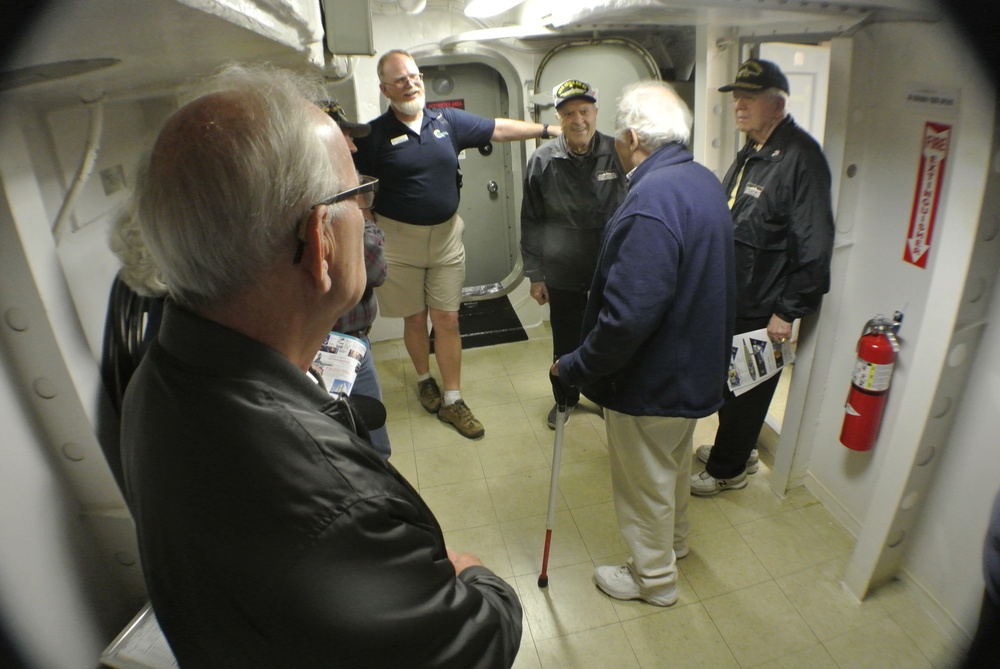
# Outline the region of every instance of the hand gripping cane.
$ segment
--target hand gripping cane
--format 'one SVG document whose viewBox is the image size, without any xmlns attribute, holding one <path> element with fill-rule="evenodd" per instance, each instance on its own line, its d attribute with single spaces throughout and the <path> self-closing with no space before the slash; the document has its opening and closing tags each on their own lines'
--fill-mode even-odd
<svg viewBox="0 0 1000 669">
<path fill-rule="evenodd" d="M 538 588 L 544 588 L 548 586 L 547 568 L 555 511 L 564 427 L 568 408 L 568 402 L 565 391 L 558 377 L 550 373 L 550 378 L 557 407 L 557 414 L 555 424 L 555 434 L 546 525 L 546 531 L 541 571 L 538 581 Z"/>
</svg>

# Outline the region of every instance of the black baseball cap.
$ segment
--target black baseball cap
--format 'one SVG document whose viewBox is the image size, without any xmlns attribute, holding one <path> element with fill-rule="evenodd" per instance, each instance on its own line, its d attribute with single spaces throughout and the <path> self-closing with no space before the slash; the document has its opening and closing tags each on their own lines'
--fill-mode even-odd
<svg viewBox="0 0 1000 669">
<path fill-rule="evenodd" d="M 556 110 L 565 102 L 576 99 L 582 99 L 597 104 L 597 91 L 587 83 L 576 79 L 570 79 L 559 84 L 553 88 L 553 102 Z"/>
<path fill-rule="evenodd" d="M 371 126 L 366 123 L 360 123 L 349 121 L 343 108 L 336 100 L 326 100 L 317 103 L 323 111 L 329 115 L 338 125 L 341 129 L 346 130 L 352 138 L 362 138 L 368 136 L 371 131 Z"/>
<path fill-rule="evenodd" d="M 740 67 L 734 82 L 718 88 L 719 92 L 727 92 L 735 90 L 742 90 L 757 92 L 772 88 L 776 88 L 783 91 L 787 94 L 790 93 L 788 79 L 776 64 L 770 61 L 755 59 L 748 59 Z"/>
</svg>

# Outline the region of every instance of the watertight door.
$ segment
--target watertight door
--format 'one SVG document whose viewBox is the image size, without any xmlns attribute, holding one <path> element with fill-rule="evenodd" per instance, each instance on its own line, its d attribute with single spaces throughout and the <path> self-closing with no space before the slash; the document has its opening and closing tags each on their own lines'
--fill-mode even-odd
<svg viewBox="0 0 1000 669">
<path fill-rule="evenodd" d="M 535 83 L 535 94 L 530 98 L 536 108 L 536 118 L 541 122 L 556 123 L 551 90 L 558 84 L 568 79 L 580 79 L 598 90 L 599 108 L 597 127 L 600 132 L 610 135 L 614 134 L 615 109 L 623 87 L 628 84 L 643 79 L 660 79 L 660 74 L 654 60 L 642 46 L 630 40 L 614 38 L 564 42 L 549 52 L 539 65 Z M 679 91 L 683 98 L 685 91 Z"/>
<path fill-rule="evenodd" d="M 506 143 L 496 143 L 480 149 L 468 149 L 459 156 L 459 163 L 464 177 L 459 212 L 465 223 L 466 275 L 466 290 L 500 283 L 513 271 L 519 254 L 515 225 L 516 218 L 513 211 L 511 156 L 510 145 Z M 477 63 L 420 66 L 424 75 L 428 107 L 443 105 L 457 107 L 487 118 L 510 117 L 506 84 L 498 72 L 488 65 Z"/>
</svg>

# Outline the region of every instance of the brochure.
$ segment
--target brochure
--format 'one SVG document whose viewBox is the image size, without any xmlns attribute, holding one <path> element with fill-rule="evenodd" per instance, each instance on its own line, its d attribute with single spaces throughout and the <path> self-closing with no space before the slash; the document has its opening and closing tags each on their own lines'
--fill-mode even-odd
<svg viewBox="0 0 1000 669">
<path fill-rule="evenodd" d="M 360 339 L 347 335 L 331 332 L 327 336 L 314 360 L 314 366 L 321 371 L 324 383 L 331 394 L 350 395 L 362 361 L 367 353 L 367 347 Z"/>
<path fill-rule="evenodd" d="M 732 342 L 731 357 L 728 379 L 728 387 L 737 397 L 775 374 L 788 364 L 794 362 L 794 350 L 790 342 L 775 344 L 768 338 L 766 327 L 758 330 L 735 335 Z"/>
<path fill-rule="evenodd" d="M 179 666 L 159 626 L 148 602 L 143 608 L 103 652 L 100 659 L 102 665 L 116 669 L 178 669 Z"/>
</svg>

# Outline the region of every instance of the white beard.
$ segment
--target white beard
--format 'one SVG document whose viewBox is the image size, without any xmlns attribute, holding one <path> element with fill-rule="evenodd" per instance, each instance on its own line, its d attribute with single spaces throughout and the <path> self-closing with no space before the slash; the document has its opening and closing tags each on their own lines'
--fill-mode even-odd
<svg viewBox="0 0 1000 669">
<path fill-rule="evenodd" d="M 398 103 L 394 101 L 392 102 L 392 106 L 398 111 L 405 116 L 415 116 L 423 110 L 425 103 L 425 94 L 420 94 L 419 96 L 409 101 Z"/>
</svg>

